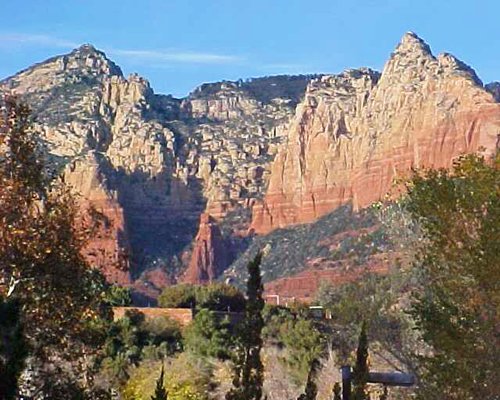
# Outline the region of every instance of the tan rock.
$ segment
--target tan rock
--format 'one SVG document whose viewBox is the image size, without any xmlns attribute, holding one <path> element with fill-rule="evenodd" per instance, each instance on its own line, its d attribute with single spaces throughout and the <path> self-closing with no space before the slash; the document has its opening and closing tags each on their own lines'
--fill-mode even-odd
<svg viewBox="0 0 500 400">
<path fill-rule="evenodd" d="M 381 198 L 390 190 L 394 178 L 406 175 L 413 167 L 449 167 L 458 155 L 476 151 L 483 146 L 489 154 L 496 150 L 500 128 L 500 106 L 484 88 L 473 71 L 448 53 L 435 58 L 426 44 L 413 33 L 407 33 L 387 63 L 380 77 L 371 70 L 349 70 L 337 76 L 326 77 L 313 81 L 308 87 L 304 101 L 299 105 L 288 138 L 275 159 L 265 200 L 254 207 L 252 225 L 256 232 L 265 233 L 273 229 L 293 224 L 312 221 L 348 201 L 353 201 L 355 207 L 364 207 Z"/>
</svg>

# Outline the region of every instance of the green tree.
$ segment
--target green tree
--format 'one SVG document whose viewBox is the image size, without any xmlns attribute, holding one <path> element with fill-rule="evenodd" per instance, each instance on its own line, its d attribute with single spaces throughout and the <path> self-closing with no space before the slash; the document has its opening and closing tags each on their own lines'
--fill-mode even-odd
<svg viewBox="0 0 500 400">
<path fill-rule="evenodd" d="M 195 308 L 200 309 L 205 308 L 216 311 L 230 311 L 237 312 L 244 311 L 245 307 L 245 299 L 242 293 L 236 287 L 223 283 L 212 283 L 208 285 L 201 285 L 181 284 L 168 287 L 164 289 L 158 300 L 160 306 L 168 308 Z"/>
<path fill-rule="evenodd" d="M 322 335 L 310 320 L 300 317 L 284 322 L 280 327 L 279 332 L 280 343 L 284 344 L 287 350 L 287 357 L 282 359 L 289 368 L 293 378 L 298 382 L 303 381 L 310 371 L 310 367 L 321 354 L 324 348 L 324 344 Z"/>
<path fill-rule="evenodd" d="M 184 337 L 185 349 L 196 355 L 204 357 L 213 357 L 221 359 L 228 359 L 230 356 L 230 350 L 233 344 L 229 322 L 225 319 L 220 322 L 214 311 L 203 309 L 196 314 L 192 324 L 186 329 Z"/>
<path fill-rule="evenodd" d="M 304 393 L 299 396 L 297 400 L 315 400 L 317 396 L 318 391 L 317 386 L 315 382 L 319 366 L 319 361 L 315 359 L 311 363 L 306 382 L 305 389 Z"/>
<path fill-rule="evenodd" d="M 186 284 L 180 284 L 165 288 L 158 298 L 158 303 L 161 307 L 170 308 L 194 308 L 196 305 L 196 288 L 194 285 Z"/>
<path fill-rule="evenodd" d="M 241 325 L 241 331 L 236 351 L 235 368 L 235 373 L 233 381 L 233 387 L 226 395 L 226 400 L 260 400 L 262 396 L 263 374 L 263 365 L 260 356 L 260 352 L 263 344 L 262 337 L 262 331 L 264 324 L 262 313 L 264 307 L 263 292 L 263 287 L 260 269 L 262 254 L 258 253 L 254 259 L 248 265 L 247 297 L 244 320 Z"/>
<path fill-rule="evenodd" d="M 415 266 L 421 274 L 422 287 L 416 292 L 412 313 L 424 339 L 431 347 L 431 355 L 422 359 L 421 383 L 419 387 L 420 399 L 498 399 L 498 379 L 500 375 L 500 366 L 496 349 L 500 348 L 500 338 L 498 334 L 500 302 L 500 154 L 491 160 L 475 154 L 460 158 L 451 170 L 429 170 L 415 173 L 408 185 L 407 209 L 422 231 Z"/>
<path fill-rule="evenodd" d="M 167 400 L 168 398 L 167 392 L 164 386 L 164 367 L 162 363 L 162 365 L 160 375 L 156 382 L 155 392 L 153 396 L 151 396 L 151 400 Z"/>
<path fill-rule="evenodd" d="M 106 293 L 106 301 L 109 305 L 117 307 L 123 307 L 128 306 L 132 304 L 131 292 L 129 288 L 122 287 L 115 285 L 110 285 Z"/>
<path fill-rule="evenodd" d="M 208 285 L 197 286 L 196 295 L 196 302 L 198 307 L 218 311 L 242 312 L 245 308 L 245 299 L 243 294 L 237 287 L 223 283 L 212 283 Z"/>
<path fill-rule="evenodd" d="M 352 379 L 353 385 L 352 400 L 369 400 L 369 397 L 366 386 L 368 379 L 369 370 L 368 361 L 368 340 L 366 330 L 366 323 L 363 321 L 360 333 L 356 355 L 356 362 L 353 371 Z"/>
</svg>

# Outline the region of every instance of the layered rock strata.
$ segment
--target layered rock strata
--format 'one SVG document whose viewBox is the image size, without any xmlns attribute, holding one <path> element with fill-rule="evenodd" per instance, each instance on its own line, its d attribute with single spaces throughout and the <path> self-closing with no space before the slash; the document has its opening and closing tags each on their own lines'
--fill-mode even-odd
<svg viewBox="0 0 500 400">
<path fill-rule="evenodd" d="M 205 283 L 214 281 L 226 268 L 231 260 L 230 251 L 222 236 L 221 231 L 213 219 L 209 214 L 202 214 L 200 218 L 200 223 L 199 230 L 194 242 L 194 247 L 189 265 L 184 276 L 183 281 L 187 283 Z"/>
<path fill-rule="evenodd" d="M 450 166 L 456 156 L 485 148 L 488 153 L 495 151 L 500 131 L 500 106 L 483 85 L 472 69 L 448 53 L 433 57 L 427 44 L 413 33 L 406 33 L 386 64 L 381 75 L 367 69 L 349 70 L 337 76 L 325 76 L 310 83 L 303 102 L 298 106 L 286 143 L 280 150 L 273 164 L 269 185 L 264 201 L 254 206 L 252 228 L 259 233 L 265 233 L 279 227 L 311 221 L 351 200 L 356 208 L 364 207 L 382 198 L 390 190 L 395 178 L 406 175 L 412 168 L 431 167 L 438 168 Z"/>
<path fill-rule="evenodd" d="M 14 93 L 30 104 L 36 121 L 35 128 L 40 134 L 50 165 L 65 177 L 79 196 L 84 219 L 99 217 L 107 222 L 89 243 L 86 254 L 90 261 L 102 269 L 110 281 L 125 284 L 138 279 L 144 282 L 134 285 L 148 295 L 176 279 L 190 257 L 186 252 L 196 235 L 200 215 L 206 210 L 216 218 L 222 219 L 232 210 L 250 207 L 255 200 L 263 197 L 269 174 L 269 166 L 281 142 L 295 108 L 305 90 L 309 77 L 276 77 L 202 85 L 183 100 L 155 94 L 146 80 L 134 74 L 125 79 L 120 69 L 101 52 L 89 45 L 84 45 L 69 54 L 49 59 L 0 82 L 0 91 Z M 197 264 L 201 271 L 210 271 L 213 267 L 205 257 L 206 265 Z M 131 271 L 123 271 L 127 264 L 131 265 Z"/>
</svg>

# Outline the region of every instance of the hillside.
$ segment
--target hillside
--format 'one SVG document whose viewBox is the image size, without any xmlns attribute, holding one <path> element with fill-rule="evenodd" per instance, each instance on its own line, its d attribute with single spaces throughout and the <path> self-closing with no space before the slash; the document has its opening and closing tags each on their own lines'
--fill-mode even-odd
<svg viewBox="0 0 500 400">
<path fill-rule="evenodd" d="M 15 93 L 30 104 L 51 168 L 62 173 L 78 194 L 84 215 L 93 207 L 108 221 L 85 249 L 91 263 L 103 270 L 109 281 L 131 286 L 151 299 L 166 285 L 183 280 L 193 282 L 229 278 L 241 283 L 246 261 L 260 247 L 266 252 L 264 267 L 266 282 L 299 274 L 295 281 L 277 281 L 274 292 L 295 284 L 301 293 L 312 293 L 321 273 L 335 281 L 353 275 L 353 268 L 383 270 L 388 263 L 375 254 L 385 253 L 383 236 L 365 207 L 385 196 L 395 178 L 404 176 L 414 167 L 449 167 L 458 155 L 484 148 L 488 154 L 497 149 L 500 115 L 498 82 L 484 86 L 471 67 L 449 54 L 433 55 L 428 45 L 414 33 L 406 33 L 380 73 L 367 68 L 347 70 L 337 75 L 276 76 L 202 84 L 183 99 L 155 93 L 146 79 L 135 74 L 125 77 L 119 67 L 91 45 L 84 45 L 65 55 L 54 57 L 0 81 L 0 92 Z"/>
</svg>

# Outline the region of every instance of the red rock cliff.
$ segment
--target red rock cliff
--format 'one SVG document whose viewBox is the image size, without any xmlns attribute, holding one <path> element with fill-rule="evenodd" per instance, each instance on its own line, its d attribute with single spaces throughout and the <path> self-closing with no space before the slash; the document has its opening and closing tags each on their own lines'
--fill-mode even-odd
<svg viewBox="0 0 500 400">
<path fill-rule="evenodd" d="M 194 243 L 194 247 L 189 266 L 182 281 L 189 283 L 204 283 L 213 281 L 228 265 L 230 261 L 229 253 L 219 228 L 209 214 L 202 214 L 200 218 L 200 223 L 199 230 Z"/>
<path fill-rule="evenodd" d="M 123 210 L 111 193 L 104 187 L 99 171 L 98 164 L 94 157 L 94 153 L 89 153 L 86 157 L 73 163 L 64 172 L 65 180 L 77 194 L 80 207 L 80 213 L 86 225 L 95 224 L 96 230 L 83 250 L 84 255 L 91 266 L 99 268 L 108 282 L 123 285 L 131 284 L 127 255 L 129 247 L 125 231 Z"/>
<path fill-rule="evenodd" d="M 481 146 L 491 153 L 496 148 L 500 131 L 500 106 L 490 93 L 486 91 L 472 69 L 449 54 L 444 54 L 434 57 L 426 44 L 413 33 L 406 33 L 386 64 L 381 75 L 367 69 L 349 70 L 337 76 L 325 76 L 310 83 L 303 102 L 299 105 L 286 142 L 281 148 L 273 164 L 269 186 L 264 201 L 254 207 L 252 225 L 256 232 L 263 233 L 292 224 L 310 222 L 351 199 L 356 207 L 363 207 L 383 197 L 390 189 L 394 178 L 406 174 L 412 167 L 449 167 L 459 154 L 477 151 Z"/>
</svg>

